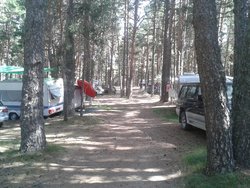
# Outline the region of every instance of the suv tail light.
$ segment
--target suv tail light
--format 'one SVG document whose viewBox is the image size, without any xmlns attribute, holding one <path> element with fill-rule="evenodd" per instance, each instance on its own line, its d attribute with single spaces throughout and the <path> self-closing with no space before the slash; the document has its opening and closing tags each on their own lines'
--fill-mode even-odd
<svg viewBox="0 0 250 188">
<path fill-rule="evenodd" d="M 1 111 L 4 112 L 8 113 L 8 108 L 6 108 Z"/>
</svg>

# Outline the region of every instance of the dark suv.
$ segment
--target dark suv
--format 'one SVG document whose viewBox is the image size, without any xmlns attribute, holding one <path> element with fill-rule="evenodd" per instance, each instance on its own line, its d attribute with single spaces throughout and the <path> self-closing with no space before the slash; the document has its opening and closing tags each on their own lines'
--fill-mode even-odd
<svg viewBox="0 0 250 188">
<path fill-rule="evenodd" d="M 198 75 L 194 75 L 194 80 L 199 80 L 196 82 L 192 82 L 183 83 L 180 90 L 178 95 L 178 99 L 176 103 L 176 112 L 179 118 L 179 121 L 182 128 L 186 130 L 190 129 L 193 126 L 201 129 L 206 130 L 205 125 L 204 107 L 202 99 L 202 95 L 200 86 L 199 79 L 197 79 Z M 229 104 L 229 106 L 231 105 L 232 91 L 232 78 L 227 78 L 226 85 L 227 83 L 227 92 Z"/>
</svg>

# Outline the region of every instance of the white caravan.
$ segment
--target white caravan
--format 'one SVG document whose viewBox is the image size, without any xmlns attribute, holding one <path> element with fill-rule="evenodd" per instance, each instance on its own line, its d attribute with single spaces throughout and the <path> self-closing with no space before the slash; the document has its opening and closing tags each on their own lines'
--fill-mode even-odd
<svg viewBox="0 0 250 188">
<path fill-rule="evenodd" d="M 14 79 L 14 80 L 11 79 L 9 80 L 0 81 L 0 100 L 4 105 L 8 107 L 9 117 L 10 120 L 15 120 L 19 118 L 20 116 L 21 109 L 22 89 L 22 80 L 18 79 Z M 44 94 L 43 99 L 44 109 L 43 113 L 44 117 L 47 117 L 53 114 L 63 111 L 63 100 L 64 102 L 63 93 L 64 95 L 63 79 L 61 78 L 57 79 L 47 78 L 44 80 L 44 84 L 43 88 Z"/>
</svg>

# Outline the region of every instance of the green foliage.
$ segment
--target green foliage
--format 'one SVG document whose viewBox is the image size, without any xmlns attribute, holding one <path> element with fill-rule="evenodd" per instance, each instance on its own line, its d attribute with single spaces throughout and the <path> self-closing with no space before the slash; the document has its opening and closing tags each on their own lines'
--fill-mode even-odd
<svg viewBox="0 0 250 188">
<path fill-rule="evenodd" d="M 153 112 L 156 114 L 160 117 L 165 121 L 176 123 L 178 123 L 178 117 L 175 112 L 175 108 L 171 108 L 167 107 L 165 108 L 155 108 L 154 107 Z"/>
<path fill-rule="evenodd" d="M 79 28 L 80 33 L 84 36 L 88 35 L 89 32 L 90 38 L 91 40 L 98 44 L 102 43 L 104 39 L 100 36 L 103 36 L 108 33 L 110 29 L 113 30 L 116 28 L 111 28 L 111 24 L 118 21 L 117 15 L 113 14 L 113 13 L 118 11 L 118 8 L 112 2 L 112 0 L 109 0 L 105 1 L 89 1 L 83 2 L 76 4 L 75 8 L 76 8 L 77 21 Z M 88 27 L 81 22 L 83 22 L 83 18 L 85 14 L 89 15 L 89 20 L 90 22 Z"/>
<path fill-rule="evenodd" d="M 23 44 L 22 40 L 24 23 L 25 15 L 25 9 L 23 0 L 7 0 L 2 6 L 2 11 L 0 14 L 0 21 L 1 19 L 0 26 L 0 52 L 4 55 L 0 58 L 4 59 L 4 62 L 10 65 L 14 65 L 19 64 L 19 66 L 22 62 L 22 58 L 23 48 Z"/>
<path fill-rule="evenodd" d="M 204 170 L 206 165 L 206 158 L 207 154 L 206 152 L 206 148 L 199 148 L 184 157 L 183 159 L 186 170 L 186 175 L 184 178 L 184 183 L 186 188 L 211 188 L 209 187 L 218 188 L 225 188 L 223 187 L 232 188 L 243 188 L 250 187 L 250 176 L 244 174 L 240 172 L 231 173 L 227 174 L 219 174 L 212 176 L 207 176 L 204 174 Z"/>
</svg>

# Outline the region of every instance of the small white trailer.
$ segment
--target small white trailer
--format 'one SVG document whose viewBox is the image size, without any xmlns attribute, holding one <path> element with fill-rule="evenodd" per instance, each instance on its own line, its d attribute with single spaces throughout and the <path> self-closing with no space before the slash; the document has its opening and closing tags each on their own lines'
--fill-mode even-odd
<svg viewBox="0 0 250 188">
<path fill-rule="evenodd" d="M 22 90 L 22 80 L 20 79 L 9 79 L 11 80 L 6 80 L 0 81 L 0 100 L 4 105 L 8 107 L 9 113 L 9 119 L 14 120 L 20 118 L 22 94 L 21 96 Z M 63 80 L 62 78 L 57 79 L 47 78 L 44 81 L 43 91 L 44 91 L 43 101 L 44 109 L 43 114 L 44 112 L 44 117 L 47 117 L 53 114 L 63 111 L 63 105 L 64 97 L 63 98 L 64 93 Z"/>
</svg>

